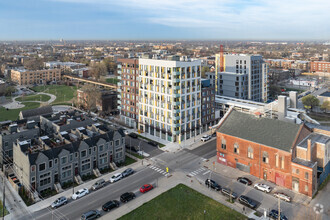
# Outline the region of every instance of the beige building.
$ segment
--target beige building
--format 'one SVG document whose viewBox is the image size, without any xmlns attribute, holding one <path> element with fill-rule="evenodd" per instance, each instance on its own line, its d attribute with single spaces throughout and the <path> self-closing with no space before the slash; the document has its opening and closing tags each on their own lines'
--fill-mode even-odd
<svg viewBox="0 0 330 220">
<path fill-rule="evenodd" d="M 42 84 L 48 82 L 55 81 L 59 81 L 61 78 L 61 70 L 59 69 L 53 69 L 45 70 L 47 69 L 39 70 L 26 70 L 22 69 L 24 70 L 12 70 L 11 73 L 11 80 L 16 83 L 20 85 L 38 84 Z"/>
</svg>

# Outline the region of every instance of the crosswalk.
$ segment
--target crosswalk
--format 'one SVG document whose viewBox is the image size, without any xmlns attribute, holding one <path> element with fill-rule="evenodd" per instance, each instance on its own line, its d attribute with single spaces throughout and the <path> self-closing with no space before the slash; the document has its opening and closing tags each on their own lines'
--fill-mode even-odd
<svg viewBox="0 0 330 220">
<path fill-rule="evenodd" d="M 168 176 L 170 174 L 165 171 L 165 170 L 158 168 L 160 167 L 152 166 L 153 165 L 149 166 L 149 168 L 165 176 Z"/>
<path fill-rule="evenodd" d="M 209 173 L 211 171 L 206 169 L 207 168 L 202 167 L 198 169 L 189 173 L 188 175 L 192 177 L 199 174 L 203 172 L 202 176 L 203 175 L 205 175 Z"/>
</svg>

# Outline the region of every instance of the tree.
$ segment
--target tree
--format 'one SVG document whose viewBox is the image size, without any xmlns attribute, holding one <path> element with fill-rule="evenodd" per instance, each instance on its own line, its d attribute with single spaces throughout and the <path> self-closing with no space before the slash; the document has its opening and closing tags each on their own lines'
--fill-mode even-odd
<svg viewBox="0 0 330 220">
<path fill-rule="evenodd" d="M 91 70 L 91 75 L 97 80 L 99 79 L 101 75 L 106 75 L 107 71 L 107 69 L 104 63 L 95 63 L 97 64 L 93 64 Z"/>
<path fill-rule="evenodd" d="M 117 64 L 112 60 L 114 59 L 107 57 L 109 58 L 106 58 L 102 61 L 105 65 L 107 69 L 107 70 L 111 75 L 111 73 L 113 74 L 115 73 L 117 69 Z"/>
<path fill-rule="evenodd" d="M 43 60 L 41 59 L 29 59 L 31 60 L 24 61 L 24 67 L 29 70 L 38 70 L 43 69 Z"/>
<path fill-rule="evenodd" d="M 330 101 L 324 101 L 321 106 L 320 109 L 321 107 L 321 111 L 322 110 L 326 113 L 328 111 L 330 111 Z"/>
<path fill-rule="evenodd" d="M 95 85 L 85 84 L 81 89 L 86 95 L 85 101 L 86 103 L 85 107 L 86 105 L 87 110 L 91 110 L 92 111 L 96 109 L 96 105 L 97 101 L 101 98 L 101 92 L 99 88 L 94 86 Z"/>
<path fill-rule="evenodd" d="M 203 66 L 202 69 L 202 78 L 206 78 L 206 74 L 205 73 L 210 71 L 210 68 L 207 66 Z"/>
<path fill-rule="evenodd" d="M 312 108 L 319 105 L 319 100 L 314 96 L 310 94 L 302 98 L 302 102 L 304 106 L 311 109 L 311 111 L 314 109 Z"/>
</svg>

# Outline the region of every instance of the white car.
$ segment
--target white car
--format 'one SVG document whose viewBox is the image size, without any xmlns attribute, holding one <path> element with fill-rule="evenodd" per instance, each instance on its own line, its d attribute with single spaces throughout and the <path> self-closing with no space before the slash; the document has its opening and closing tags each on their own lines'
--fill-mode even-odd
<svg viewBox="0 0 330 220">
<path fill-rule="evenodd" d="M 255 188 L 261 191 L 269 193 L 271 191 L 271 187 L 265 184 L 257 183 L 254 185 L 254 189 Z"/>
<path fill-rule="evenodd" d="M 122 180 L 122 174 L 121 173 L 117 173 L 113 175 L 110 179 L 110 183 L 113 183 L 120 180 L 121 178 Z"/>
<path fill-rule="evenodd" d="M 274 195 L 276 198 L 279 198 L 287 202 L 291 202 L 291 197 L 284 193 L 279 192 L 275 192 Z"/>
<path fill-rule="evenodd" d="M 75 200 L 84 196 L 88 194 L 89 192 L 90 191 L 86 188 L 82 188 L 84 189 L 81 189 L 76 192 L 72 195 L 72 199 Z"/>
<path fill-rule="evenodd" d="M 201 142 L 202 141 L 204 142 L 210 140 L 211 138 L 211 136 L 209 135 L 205 135 L 201 138 Z"/>
</svg>

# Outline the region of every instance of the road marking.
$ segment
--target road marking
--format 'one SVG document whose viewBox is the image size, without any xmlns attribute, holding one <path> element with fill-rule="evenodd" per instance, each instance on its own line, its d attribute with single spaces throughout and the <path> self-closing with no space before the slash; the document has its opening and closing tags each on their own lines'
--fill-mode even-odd
<svg viewBox="0 0 330 220">
<path fill-rule="evenodd" d="M 191 173 L 188 175 L 193 176 L 196 174 Z"/>
<path fill-rule="evenodd" d="M 192 174 L 197 175 L 199 173 L 195 171 L 193 172 L 192 173 Z"/>
<path fill-rule="evenodd" d="M 162 170 L 159 168 L 154 169 L 158 172 Z"/>
<path fill-rule="evenodd" d="M 165 174 L 167 173 L 164 171 L 159 172 L 164 175 Z"/>
<path fill-rule="evenodd" d="M 208 171 L 207 171 L 204 173 L 202 174 L 205 175 L 207 174 L 210 173 L 210 170 Z"/>
</svg>

